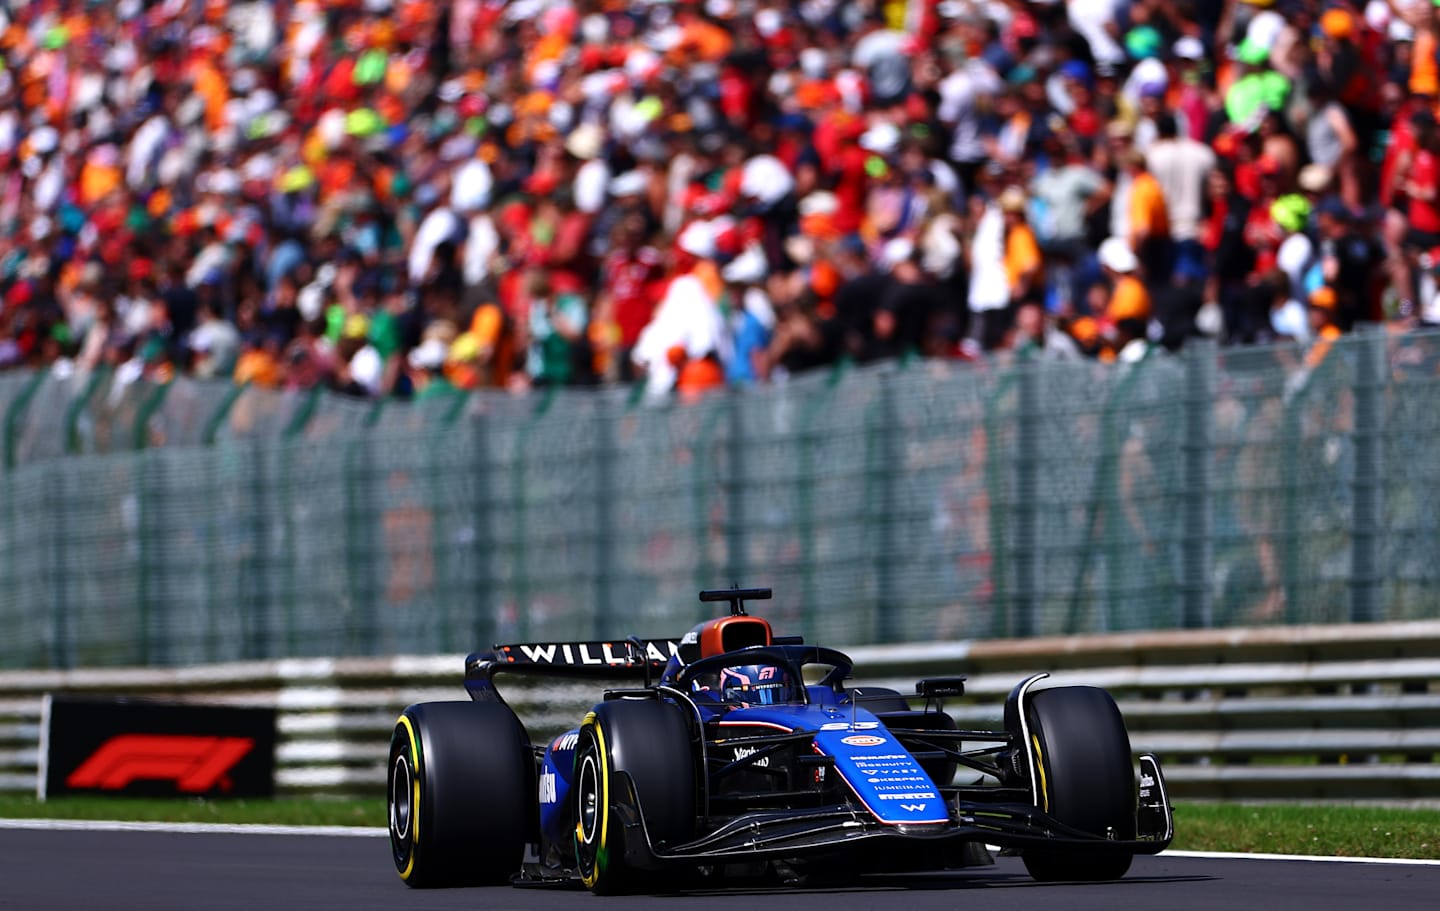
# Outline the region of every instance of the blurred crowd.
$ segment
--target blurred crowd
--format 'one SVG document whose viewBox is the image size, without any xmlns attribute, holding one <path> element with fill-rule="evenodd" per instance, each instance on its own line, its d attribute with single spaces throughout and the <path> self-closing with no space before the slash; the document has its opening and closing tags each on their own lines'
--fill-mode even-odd
<svg viewBox="0 0 1440 911">
<path fill-rule="evenodd" d="M 1437 13 L 1430 0 L 595 0 L 10 0 L 0 11 L 0 366 L 99 367 L 160 380 L 182 373 L 291 389 L 323 384 L 358 396 L 424 396 L 457 388 L 636 382 L 659 395 L 771 380 L 824 365 L 905 356 L 970 359 L 1006 347 L 1071 358 L 1132 359 L 1200 335 L 1239 345 L 1289 338 L 1315 345 L 1368 321 L 1401 329 L 1440 321 L 1435 275 L 1440 259 Z"/>
</svg>

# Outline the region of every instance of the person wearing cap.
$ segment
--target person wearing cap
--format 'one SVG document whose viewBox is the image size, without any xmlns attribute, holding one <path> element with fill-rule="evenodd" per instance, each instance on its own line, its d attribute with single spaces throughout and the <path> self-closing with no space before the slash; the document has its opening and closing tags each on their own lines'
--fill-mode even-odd
<svg viewBox="0 0 1440 911">
<path fill-rule="evenodd" d="M 1267 111 L 1283 111 L 1290 97 L 1292 85 L 1290 79 L 1269 67 L 1269 49 L 1265 46 L 1247 39 L 1233 53 L 1239 74 L 1226 91 L 1224 97 L 1224 109 L 1230 123 L 1248 129 L 1254 129 Z"/>
<path fill-rule="evenodd" d="M 1023 303 L 1040 303 L 1042 299 L 1040 280 L 1043 260 L 1034 232 L 1029 224 L 1025 209 L 1030 200 L 1024 190 L 1016 185 L 1002 192 L 999 202 L 1005 225 L 1004 262 L 1007 282 L 1010 290 L 1010 302 L 1008 306 L 1013 320 L 1013 310 Z"/>
<path fill-rule="evenodd" d="M 1171 83 L 1179 86 L 1174 98 L 1174 112 L 1179 128 L 1180 135 L 1202 142 L 1206 139 L 1210 117 L 1210 105 L 1206 71 L 1208 54 L 1204 42 L 1198 37 L 1188 34 L 1178 38 L 1172 49 L 1171 72 Z"/>
<path fill-rule="evenodd" d="M 631 353 L 635 366 L 646 373 L 646 393 L 653 397 L 665 397 L 674 389 L 679 370 L 686 362 L 716 353 L 722 361 L 728 356 L 725 328 L 718 297 L 724 286 L 716 263 L 716 228 L 707 220 L 694 220 L 681 230 L 671 251 L 671 276 L 651 319 L 642 330 Z M 672 350 L 677 347 L 684 350 L 678 362 Z"/>
<path fill-rule="evenodd" d="M 1113 331 L 1117 357 L 1122 362 L 1132 362 L 1139 359 L 1148 347 L 1147 336 L 1152 307 L 1150 294 L 1138 274 L 1142 264 L 1125 239 L 1110 236 L 1101 245 L 1098 252 L 1099 261 L 1111 283 L 1111 289 L 1102 319 Z"/>
<path fill-rule="evenodd" d="M 1377 270 L 1384 260 L 1384 254 L 1367 233 L 1356 228 L 1352 212 L 1337 198 L 1332 197 L 1322 202 L 1317 212 L 1317 244 L 1323 282 L 1335 291 L 1336 299 L 1333 320 L 1342 331 L 1348 331 L 1357 321 L 1379 321 L 1379 301 L 1376 282 Z"/>
</svg>

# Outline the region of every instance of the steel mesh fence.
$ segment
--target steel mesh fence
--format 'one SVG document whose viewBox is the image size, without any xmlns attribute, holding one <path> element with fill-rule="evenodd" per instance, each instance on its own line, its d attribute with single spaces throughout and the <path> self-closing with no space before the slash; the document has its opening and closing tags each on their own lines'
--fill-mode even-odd
<svg viewBox="0 0 1440 911">
<path fill-rule="evenodd" d="M 1440 335 L 1366 332 L 1336 342 L 1323 359 L 1296 346 L 1235 350 L 1195 344 L 1178 357 L 1158 350 L 1137 363 L 1056 362 L 1020 355 L 974 364 L 919 361 L 815 374 L 693 401 L 654 403 L 621 388 L 457 395 L 413 403 L 370 403 L 323 393 L 265 391 L 183 379 L 162 387 L 97 375 L 0 374 L 5 460 L 0 485 L 0 665 L 11 667 L 186 664 L 251 658 L 448 652 L 513 640 L 675 633 L 708 613 L 694 593 L 732 583 L 774 586 L 777 599 L 764 609 L 780 629 L 839 644 L 1281 623 L 1366 621 L 1434 616 L 1440 437 Z"/>
</svg>

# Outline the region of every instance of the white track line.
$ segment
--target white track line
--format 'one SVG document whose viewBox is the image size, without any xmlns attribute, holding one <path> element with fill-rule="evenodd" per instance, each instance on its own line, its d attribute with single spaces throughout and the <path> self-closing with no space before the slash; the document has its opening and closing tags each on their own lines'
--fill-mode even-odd
<svg viewBox="0 0 1440 911">
<path fill-rule="evenodd" d="M 0 828 L 61 831 L 139 831 L 187 834 L 220 834 L 379 837 L 388 834 L 384 827 L 195 823 L 141 822 L 129 821 L 22 819 L 0 818 Z M 1440 866 L 1440 860 L 1241 853 L 1168 850 L 1159 856 L 1208 859 L 1288 861 L 1433 866 Z"/>
<path fill-rule="evenodd" d="M 1362 857 L 1252 853 L 1208 852 L 1198 851 L 1167 850 L 1158 856 L 1165 857 L 1178 857 L 1219 859 L 1292 861 L 1402 865 L 1440 866 L 1440 860 L 1422 859 Z"/>
<path fill-rule="evenodd" d="M 382 827 L 336 826 L 311 826 L 289 825 L 113 821 L 29 819 L 0 819 L 0 828 L 67 831 L 141 831 L 192 834 L 227 834 L 374 837 L 387 835 L 387 830 Z"/>
</svg>

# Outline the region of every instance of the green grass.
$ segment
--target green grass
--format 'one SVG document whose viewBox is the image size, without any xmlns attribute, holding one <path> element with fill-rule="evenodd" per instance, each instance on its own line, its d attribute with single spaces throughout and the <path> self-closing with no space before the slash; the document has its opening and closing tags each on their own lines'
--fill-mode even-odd
<svg viewBox="0 0 1440 911">
<path fill-rule="evenodd" d="M 1178 804 L 1175 813 L 1176 836 L 1172 848 L 1187 850 L 1293 854 L 1304 855 L 1440 859 L 1440 810 L 1352 806 L 1261 804 Z"/>
<path fill-rule="evenodd" d="M 225 823 L 238 824 L 331 825 L 383 827 L 387 819 L 384 798 L 361 799 L 343 798 L 329 799 L 211 800 L 66 797 L 40 802 L 33 797 L 0 795 L 0 818 L 28 818 Z"/>
<path fill-rule="evenodd" d="M 1177 807 L 1175 849 L 1207 851 L 1440 859 L 1440 810 L 1350 806 L 1272 805 L 1181 803 Z M 214 801 L 68 797 L 41 803 L 31 797 L 0 795 L 0 818 L 38 818 L 321 825 L 384 826 L 386 815 L 383 799 L 290 799 Z"/>
</svg>

